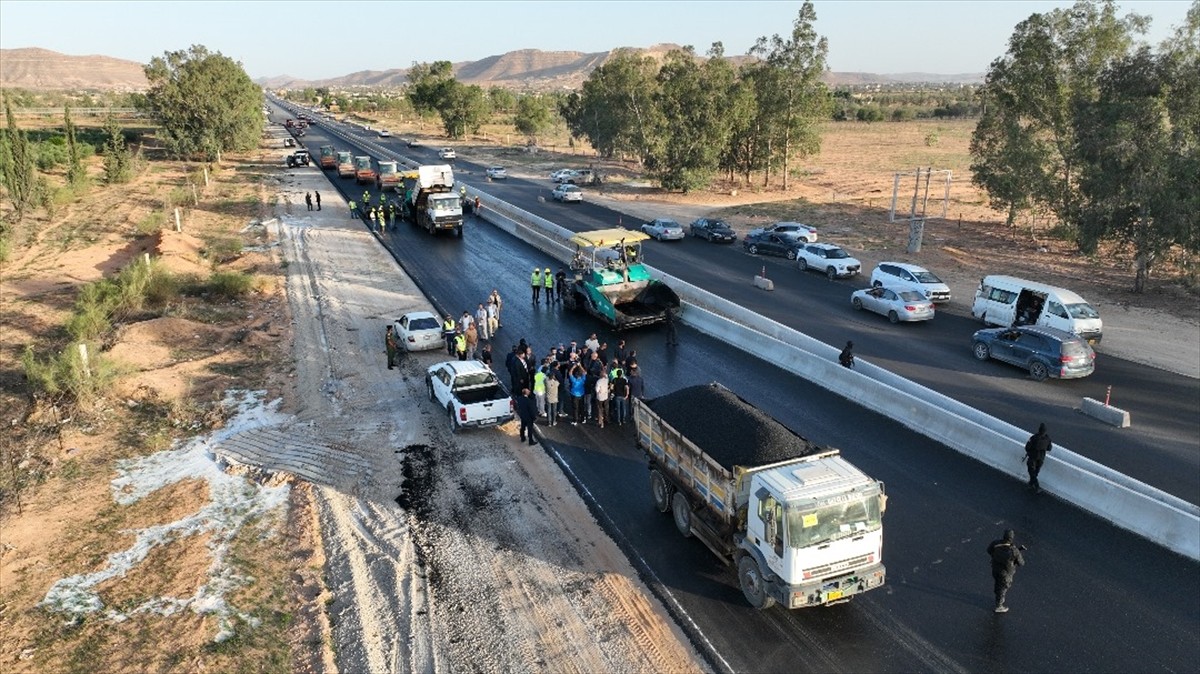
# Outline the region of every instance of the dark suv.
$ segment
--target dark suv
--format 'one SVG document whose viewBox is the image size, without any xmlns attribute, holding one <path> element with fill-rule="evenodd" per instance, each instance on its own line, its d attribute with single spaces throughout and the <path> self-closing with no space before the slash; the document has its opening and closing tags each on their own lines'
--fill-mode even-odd
<svg viewBox="0 0 1200 674">
<path fill-rule="evenodd" d="M 973 338 L 973 353 L 978 360 L 996 359 L 1027 369 L 1034 380 L 1041 381 L 1048 377 L 1068 379 L 1086 377 L 1094 371 L 1095 352 L 1085 340 L 1077 335 L 1059 329 L 1041 326 L 1019 326 L 1007 328 L 991 328 L 977 331 Z"/>
</svg>

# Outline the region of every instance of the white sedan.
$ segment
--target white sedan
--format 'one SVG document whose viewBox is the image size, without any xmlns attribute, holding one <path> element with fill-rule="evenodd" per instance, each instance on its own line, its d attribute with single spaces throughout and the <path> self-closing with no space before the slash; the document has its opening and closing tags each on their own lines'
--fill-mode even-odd
<svg viewBox="0 0 1200 674">
<path fill-rule="evenodd" d="M 507 172 L 505 168 L 500 166 L 493 166 L 486 169 L 486 176 L 490 179 L 496 180 L 497 179 L 507 179 Z"/>
<path fill-rule="evenodd" d="M 553 190 L 552 195 L 553 199 L 562 202 L 581 202 L 583 198 L 583 193 L 581 189 L 574 185 L 564 183 L 559 185 Z"/>
<path fill-rule="evenodd" d="M 893 323 L 932 320 L 935 314 L 934 304 L 919 291 L 908 289 L 881 287 L 872 287 L 855 291 L 851 297 L 852 306 L 859 310 L 865 309 L 887 317 Z"/>
<path fill-rule="evenodd" d="M 660 241 L 669 240 L 682 240 L 685 236 L 683 228 L 680 224 L 673 220 L 664 218 L 658 218 L 650 222 L 642 225 L 640 229 L 644 233 Z"/>
<path fill-rule="evenodd" d="M 426 311 L 418 311 L 408 313 L 402 316 L 393 323 L 397 343 L 406 351 L 419 351 L 445 347 L 440 321 L 434 314 Z"/>
</svg>

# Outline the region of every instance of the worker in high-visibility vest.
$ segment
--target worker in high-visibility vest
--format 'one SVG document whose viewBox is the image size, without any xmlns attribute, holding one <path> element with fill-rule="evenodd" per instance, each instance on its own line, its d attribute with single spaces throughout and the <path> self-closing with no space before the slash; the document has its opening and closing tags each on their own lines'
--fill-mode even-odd
<svg viewBox="0 0 1200 674">
<path fill-rule="evenodd" d="M 541 268 L 535 267 L 531 275 L 531 280 L 532 302 L 534 305 L 538 304 L 541 289 L 543 285 Z"/>
<path fill-rule="evenodd" d="M 352 200 L 349 203 L 349 207 L 352 219 L 358 219 L 358 213 L 356 201 Z"/>
<path fill-rule="evenodd" d="M 548 306 L 553 302 L 555 282 L 554 276 L 550 268 L 545 268 L 543 274 L 543 282 L 545 294 L 545 302 Z"/>
</svg>

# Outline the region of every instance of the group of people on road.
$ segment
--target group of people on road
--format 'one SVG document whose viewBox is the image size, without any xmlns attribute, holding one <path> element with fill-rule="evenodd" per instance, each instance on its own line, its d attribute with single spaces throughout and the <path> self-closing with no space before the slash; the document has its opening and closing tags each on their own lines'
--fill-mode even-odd
<svg viewBox="0 0 1200 674">
<path fill-rule="evenodd" d="M 993 610 L 997 613 L 1007 613 L 1009 609 L 1005 602 L 1007 593 L 1013 583 L 1016 569 L 1026 563 L 1022 553 L 1027 547 L 1015 543 L 1015 532 L 1011 529 L 1004 531 L 1003 538 L 991 542 L 987 548 L 987 553 L 991 560 L 991 569 L 994 582 L 995 605 Z M 1046 424 L 1041 422 L 1036 433 L 1030 436 L 1025 445 L 1023 459 L 1026 465 L 1029 478 L 1028 487 L 1033 493 L 1041 493 L 1038 477 L 1048 452 L 1052 449 L 1052 441 L 1047 431 Z"/>
<path fill-rule="evenodd" d="M 556 274 L 552 274 L 551 267 L 540 268 L 535 265 L 530 280 L 532 304 L 537 305 L 544 294 L 545 304 L 548 306 L 556 302 L 561 302 L 567 285 L 567 276 L 565 271 L 561 266 Z"/>
<path fill-rule="evenodd" d="M 308 211 L 314 211 L 314 195 L 315 197 L 316 212 L 321 210 L 321 197 L 319 191 L 314 191 L 312 192 L 306 192 L 305 200 Z"/>
<path fill-rule="evenodd" d="M 442 322 L 442 335 L 445 341 L 448 355 L 463 360 L 480 360 L 491 369 L 492 363 L 491 341 L 502 326 L 500 319 L 503 301 L 497 289 L 493 289 L 484 302 L 479 303 L 475 312 L 464 309 L 460 317 L 456 319 L 448 314 Z"/>
<path fill-rule="evenodd" d="M 523 337 L 506 357 L 505 365 L 522 424 L 521 438 L 533 439 L 533 425 L 540 419 L 548 426 L 556 426 L 561 419 L 573 425 L 593 423 L 600 429 L 608 425 L 622 426 L 632 421 L 632 400 L 645 396 L 645 382 L 639 369 L 636 351 L 627 347 L 622 338 L 612 350 L 593 333 L 581 345 L 576 341 L 554 345 L 539 360 L 533 347 Z M 521 417 L 520 408 L 526 408 L 525 415 Z"/>
</svg>

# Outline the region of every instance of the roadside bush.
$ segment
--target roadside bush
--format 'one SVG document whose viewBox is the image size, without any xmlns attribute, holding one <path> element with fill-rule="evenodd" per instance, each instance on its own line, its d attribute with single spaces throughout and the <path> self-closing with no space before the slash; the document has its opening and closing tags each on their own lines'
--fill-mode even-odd
<svg viewBox="0 0 1200 674">
<path fill-rule="evenodd" d="M 205 239 L 205 247 L 201 253 L 214 264 L 222 264 L 236 259 L 241 256 L 243 245 L 239 238 L 230 236 L 212 236 Z"/>
<path fill-rule="evenodd" d="M 98 340 L 111 329 L 113 320 L 125 318 L 151 308 L 164 306 L 179 297 L 182 282 L 153 259 L 148 265 L 140 260 L 124 267 L 113 279 L 104 279 L 83 287 L 76 301 L 74 313 L 66 324 L 67 331 L 76 341 L 89 341 Z"/>
<path fill-rule="evenodd" d="M 38 357 L 31 346 L 26 348 L 22 356 L 23 369 L 32 394 L 68 399 L 77 403 L 88 403 L 110 386 L 117 374 L 117 369 L 111 360 L 104 357 L 95 349 L 88 349 L 89 355 L 86 366 L 80 351 L 80 346 L 84 342 L 72 342 L 63 352 L 43 359 Z"/>
<path fill-rule="evenodd" d="M 167 218 L 164 212 L 160 211 L 153 211 L 140 220 L 135 226 L 138 234 L 143 235 L 149 235 L 159 231 L 167 224 Z"/>
<path fill-rule="evenodd" d="M 251 275 L 240 272 L 230 272 L 216 271 L 210 277 L 207 284 L 207 291 L 218 298 L 233 299 L 246 294 L 252 287 L 253 279 Z"/>
</svg>

